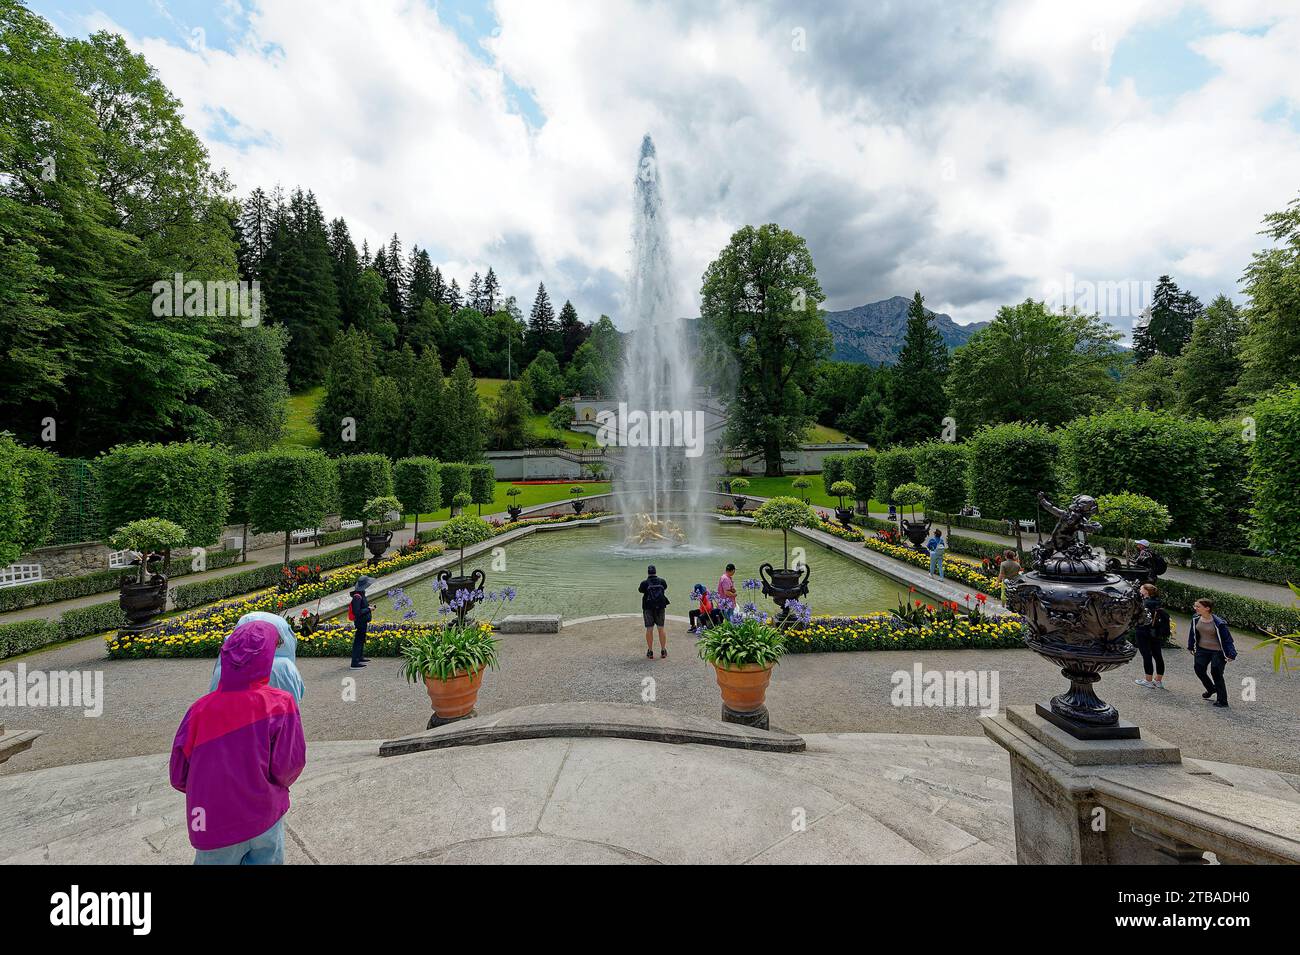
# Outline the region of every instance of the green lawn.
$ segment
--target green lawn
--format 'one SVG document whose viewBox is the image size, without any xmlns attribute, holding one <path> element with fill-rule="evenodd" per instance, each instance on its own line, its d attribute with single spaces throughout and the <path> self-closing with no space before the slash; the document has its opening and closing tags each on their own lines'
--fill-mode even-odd
<svg viewBox="0 0 1300 955">
<path fill-rule="evenodd" d="M 543 485 L 519 485 L 521 493 L 513 502 L 506 496 L 506 492 L 513 484 L 508 481 L 497 481 L 493 505 L 482 505 L 483 514 L 503 512 L 509 502 L 524 507 L 551 502 L 557 502 L 557 510 L 569 513 L 569 487 L 582 486 L 587 496 L 609 492 L 610 486 L 609 482 L 590 482 L 580 481 Z M 421 526 L 428 522 L 449 519 L 449 509 L 444 508 L 436 513 L 420 515 Z M 480 508 L 473 504 L 466 513 L 477 514 Z M 408 522 L 413 521 L 412 517 L 407 515 Z"/>
<path fill-rule="evenodd" d="M 841 443 L 847 441 L 855 441 L 857 440 L 843 432 L 829 426 L 818 424 L 814 424 L 808 436 L 808 443 Z"/>
<path fill-rule="evenodd" d="M 837 499 L 827 494 L 820 474 L 805 476 L 810 483 L 801 496 L 792 487 L 792 483 L 798 475 L 779 478 L 757 477 L 749 477 L 750 486 L 743 491 L 744 494 L 762 497 L 784 496 L 807 497 L 812 504 L 819 507 L 832 508 L 838 505 Z M 889 506 L 873 500 L 870 505 L 871 511 L 887 512 Z"/>
<path fill-rule="evenodd" d="M 290 446 L 319 447 L 320 436 L 313 419 L 314 411 L 324 395 L 324 386 L 318 386 L 290 397 L 287 402 L 287 416 L 284 430 L 278 446 Z"/>
</svg>

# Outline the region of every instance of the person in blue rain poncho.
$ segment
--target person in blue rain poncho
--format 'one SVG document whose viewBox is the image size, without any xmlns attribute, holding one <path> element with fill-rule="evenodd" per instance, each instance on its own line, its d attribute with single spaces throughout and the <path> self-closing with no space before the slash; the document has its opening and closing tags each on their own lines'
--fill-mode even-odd
<svg viewBox="0 0 1300 955">
<path fill-rule="evenodd" d="M 260 611 L 244 614 L 238 621 L 236 627 L 255 621 L 270 623 L 277 629 L 278 640 L 269 681 L 270 686 L 287 691 L 300 703 L 305 693 L 305 686 L 296 664 L 296 637 L 288 621 L 276 614 Z M 209 693 L 217 689 L 221 673 L 221 663 L 219 658 L 212 676 Z"/>
</svg>

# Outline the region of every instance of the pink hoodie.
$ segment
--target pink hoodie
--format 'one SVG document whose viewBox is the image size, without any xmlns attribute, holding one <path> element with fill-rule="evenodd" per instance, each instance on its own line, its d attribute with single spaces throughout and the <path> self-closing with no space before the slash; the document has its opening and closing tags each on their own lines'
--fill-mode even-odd
<svg viewBox="0 0 1300 955">
<path fill-rule="evenodd" d="M 255 621 L 236 627 L 221 649 L 221 678 L 217 689 L 198 699 L 184 716 L 174 740 L 169 777 L 174 788 L 186 794 L 187 822 L 191 844 L 200 850 L 224 848 L 254 837 L 271 828 L 289 809 L 289 788 L 305 767 L 306 749 L 298 708 L 291 693 L 267 685 L 276 651 L 277 630 L 270 623 Z"/>
</svg>

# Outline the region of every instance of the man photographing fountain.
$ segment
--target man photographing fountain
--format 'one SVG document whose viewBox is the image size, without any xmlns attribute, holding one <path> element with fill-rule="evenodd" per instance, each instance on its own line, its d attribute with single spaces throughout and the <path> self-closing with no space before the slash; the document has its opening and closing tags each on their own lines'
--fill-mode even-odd
<svg viewBox="0 0 1300 955">
<path fill-rule="evenodd" d="M 647 576 L 639 585 L 638 589 L 642 596 L 643 619 L 645 627 L 646 655 L 647 659 L 653 659 L 653 629 L 658 628 L 661 659 L 667 657 L 665 624 L 666 609 L 669 604 L 666 592 L 668 587 L 667 581 L 658 576 L 655 565 L 648 565 Z"/>
</svg>

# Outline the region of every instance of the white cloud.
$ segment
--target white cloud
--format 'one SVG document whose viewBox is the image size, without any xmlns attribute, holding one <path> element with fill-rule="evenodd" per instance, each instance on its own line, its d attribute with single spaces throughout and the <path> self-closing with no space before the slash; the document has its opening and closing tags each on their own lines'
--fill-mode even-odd
<svg viewBox="0 0 1300 955">
<path fill-rule="evenodd" d="M 130 38 L 184 103 L 187 115 L 242 191 L 279 183 L 314 188 L 327 215 L 342 215 L 371 245 L 397 231 L 406 245 L 431 246 L 462 282 L 490 263 L 526 309 L 539 279 L 557 300 L 572 298 L 585 318 L 614 307 L 630 244 L 631 184 L 640 136 L 656 137 L 671 212 L 682 313 L 694 310 L 701 274 L 733 229 L 773 219 L 808 237 L 833 308 L 923 289 L 932 307 L 975 321 L 1070 274 L 1092 281 L 1150 280 L 1167 270 L 1205 296 L 1232 290 L 1258 240 L 1259 219 L 1296 195 L 1300 136 L 1287 118 L 1261 119 L 1279 99 L 1300 104 L 1300 13 L 1292 3 L 1199 4 L 1217 27 L 1193 48 L 1217 68 L 1211 80 L 1162 107 L 1143 99 L 1132 83 L 1107 84 L 1110 59 L 1123 37 L 1192 9 L 1180 0 L 1062 4 L 1053 0 L 985 0 L 955 8 L 921 4 L 894 11 L 725 4 L 496 1 L 500 33 L 485 43 L 493 63 L 472 51 L 430 6 L 413 0 L 373 0 L 363 6 L 263 0 L 252 8 L 249 33 L 233 51 L 190 49 L 169 38 Z M 536 100 L 546 122 L 534 130 L 512 106 L 506 74 Z M 807 50 L 794 49 L 794 29 L 805 30 Z"/>
</svg>

